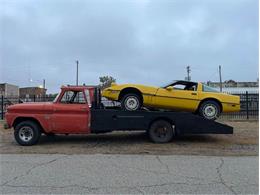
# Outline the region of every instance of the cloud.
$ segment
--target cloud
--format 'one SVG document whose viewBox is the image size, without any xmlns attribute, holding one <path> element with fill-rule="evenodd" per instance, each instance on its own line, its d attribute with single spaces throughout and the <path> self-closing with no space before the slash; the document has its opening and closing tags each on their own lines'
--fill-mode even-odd
<svg viewBox="0 0 260 195">
<path fill-rule="evenodd" d="M 139 83 L 155 85 L 176 79 L 183 79 L 186 75 L 186 66 L 191 65 L 192 79 L 198 81 L 217 80 L 217 71 L 218 65 L 222 65 L 224 79 L 245 80 L 257 80 L 258 72 L 258 0 L 231 0 L 227 1 L 221 0 L 177 0 L 171 1 L 167 0 L 123 1 L 115 0 L 111 1 L 57 0 L 33 1 L 29 0 L 17 1 L 2 0 L 0 4 L 0 22 L 1 26 L 0 51 L 0 82 L 10 82 L 20 86 L 39 85 L 44 78 L 50 92 L 57 91 L 61 84 L 75 83 L 75 60 L 80 60 L 80 83 L 98 84 L 98 77 L 104 75 L 112 75 L 121 83 Z M 32 78 L 34 82 L 28 82 Z"/>
</svg>

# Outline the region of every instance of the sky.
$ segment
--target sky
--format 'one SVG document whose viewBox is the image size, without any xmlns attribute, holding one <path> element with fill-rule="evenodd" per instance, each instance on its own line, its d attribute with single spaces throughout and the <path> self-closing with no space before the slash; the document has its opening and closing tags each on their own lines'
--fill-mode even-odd
<svg viewBox="0 0 260 195">
<path fill-rule="evenodd" d="M 120 83 L 134 83 L 157 86 L 167 83 L 173 80 L 184 79 L 187 75 L 186 67 L 190 65 L 192 81 L 219 81 L 218 66 L 222 66 L 222 80 L 232 79 L 236 81 L 256 81 L 258 77 L 258 0 L 92 0 L 0 0 L 0 82 L 15 84 L 21 87 L 42 85 L 43 79 L 46 80 L 47 93 L 58 92 L 61 85 L 76 83 L 76 60 L 79 60 L 79 84 L 84 83 L 90 85 L 99 83 L 99 77 L 107 75 L 112 76 Z"/>
</svg>

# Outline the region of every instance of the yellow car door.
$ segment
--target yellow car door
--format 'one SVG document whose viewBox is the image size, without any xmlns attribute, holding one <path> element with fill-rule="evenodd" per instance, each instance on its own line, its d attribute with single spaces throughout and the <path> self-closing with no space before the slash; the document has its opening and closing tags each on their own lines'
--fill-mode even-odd
<svg viewBox="0 0 260 195">
<path fill-rule="evenodd" d="M 155 97 L 155 101 L 156 107 L 161 107 L 161 108 L 178 110 L 182 111 L 195 111 L 199 105 L 198 92 L 196 87 L 189 89 L 185 89 L 185 85 L 184 88 L 176 86 L 170 86 L 166 88 L 160 88 L 157 92 Z"/>
</svg>

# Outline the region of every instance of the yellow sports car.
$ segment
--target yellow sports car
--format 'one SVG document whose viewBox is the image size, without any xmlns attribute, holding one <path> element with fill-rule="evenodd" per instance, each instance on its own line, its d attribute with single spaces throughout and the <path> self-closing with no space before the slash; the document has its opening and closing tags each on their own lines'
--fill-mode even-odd
<svg viewBox="0 0 260 195">
<path fill-rule="evenodd" d="M 240 109 L 240 97 L 238 96 L 221 93 L 210 87 L 201 83 L 186 81 L 177 81 L 162 87 L 154 87 L 141 85 L 129 84 L 118 85 L 114 84 L 110 87 L 103 90 L 102 96 L 107 98 L 107 99 L 121 102 L 121 107 L 125 110 L 131 111 L 140 109 L 141 107 L 161 109 L 192 112 L 198 114 L 207 119 L 214 120 L 223 112 L 238 112 Z"/>
</svg>

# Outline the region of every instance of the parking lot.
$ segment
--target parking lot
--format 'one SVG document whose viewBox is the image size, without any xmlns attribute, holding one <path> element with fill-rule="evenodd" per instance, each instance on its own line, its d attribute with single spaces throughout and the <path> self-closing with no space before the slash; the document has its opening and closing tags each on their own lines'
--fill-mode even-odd
<svg viewBox="0 0 260 195">
<path fill-rule="evenodd" d="M 3 124 L 1 124 L 0 136 L 0 154 L 23 154 L 21 153 L 29 154 L 143 154 L 166 155 L 202 155 L 225 156 L 253 156 L 258 155 L 258 121 L 251 121 L 249 122 L 224 122 L 234 127 L 234 135 L 195 135 L 176 137 L 171 143 L 163 144 L 155 144 L 150 142 L 145 133 L 141 132 L 116 132 L 104 134 L 90 135 L 57 135 L 53 137 L 42 136 L 39 144 L 31 147 L 23 147 L 18 145 L 13 138 L 13 129 L 3 129 Z"/>
</svg>

